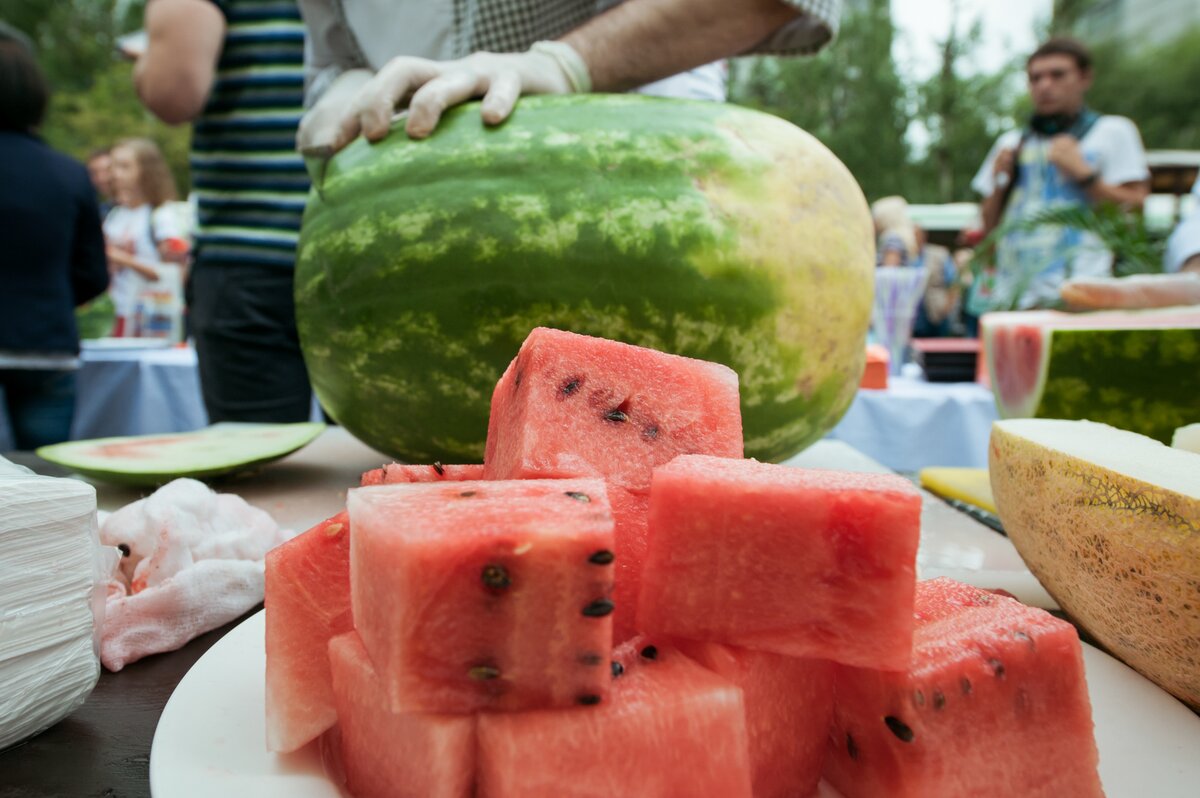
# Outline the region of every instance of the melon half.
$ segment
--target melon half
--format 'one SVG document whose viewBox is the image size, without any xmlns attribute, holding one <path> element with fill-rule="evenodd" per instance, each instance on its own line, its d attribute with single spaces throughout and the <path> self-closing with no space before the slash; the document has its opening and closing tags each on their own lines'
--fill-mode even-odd
<svg viewBox="0 0 1200 798">
<path fill-rule="evenodd" d="M 1200 454 L 1172 448 L 1144 436 L 1087 421 L 1026 419 L 995 422 L 988 455 L 992 487 L 1003 526 L 1032 572 L 1072 619 L 1116 656 L 1194 708 L 1200 708 Z"/>
</svg>

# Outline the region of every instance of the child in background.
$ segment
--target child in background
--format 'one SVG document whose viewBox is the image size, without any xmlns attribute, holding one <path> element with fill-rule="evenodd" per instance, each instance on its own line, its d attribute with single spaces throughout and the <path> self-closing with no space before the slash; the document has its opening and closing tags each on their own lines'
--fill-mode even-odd
<svg viewBox="0 0 1200 798">
<path fill-rule="evenodd" d="M 113 182 L 117 206 L 110 211 L 104 223 L 110 272 L 112 276 L 110 289 L 116 312 L 115 336 L 138 336 L 179 338 L 182 326 L 184 271 L 190 248 L 186 226 L 177 210 L 175 184 L 160 149 L 148 139 L 127 139 L 115 145 L 111 152 Z"/>
</svg>

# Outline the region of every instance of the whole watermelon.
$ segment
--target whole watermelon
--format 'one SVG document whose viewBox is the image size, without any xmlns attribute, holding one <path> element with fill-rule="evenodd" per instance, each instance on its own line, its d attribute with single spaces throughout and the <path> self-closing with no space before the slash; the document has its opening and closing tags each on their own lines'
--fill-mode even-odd
<svg viewBox="0 0 1200 798">
<path fill-rule="evenodd" d="M 776 462 L 823 436 L 845 412 L 860 380 L 872 298 L 873 228 L 865 198 L 849 172 L 823 145 L 785 120 L 736 106 L 625 95 L 523 98 L 513 117 L 497 129 L 482 126 L 477 103 L 451 110 L 430 139 L 411 142 L 398 127 L 378 145 L 358 140 L 329 162 L 320 192 L 314 188 L 303 219 L 296 273 L 296 310 L 301 341 L 316 394 L 333 417 L 364 442 L 403 461 L 481 461 L 492 389 L 527 334 L 540 324 L 724 363 L 739 372 L 747 455 Z"/>
</svg>

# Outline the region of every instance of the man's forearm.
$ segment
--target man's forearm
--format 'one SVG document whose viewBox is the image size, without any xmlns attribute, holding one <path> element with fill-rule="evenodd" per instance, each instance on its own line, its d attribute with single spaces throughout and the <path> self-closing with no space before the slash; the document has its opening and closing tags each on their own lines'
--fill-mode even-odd
<svg viewBox="0 0 1200 798">
<path fill-rule="evenodd" d="M 1000 189 L 996 189 L 981 202 L 981 218 L 983 226 L 983 235 L 987 235 L 999 225 L 1001 216 L 1004 191 Z"/>
<path fill-rule="evenodd" d="M 753 47 L 799 14 L 798 10 L 778 0 L 628 0 L 562 37 L 582 56 L 589 69 L 594 90 L 604 92 L 622 91 L 667 77 Z"/>
<path fill-rule="evenodd" d="M 1121 184 L 1109 184 L 1097 179 L 1087 190 L 1088 197 L 1094 204 L 1109 203 L 1118 205 L 1129 210 L 1140 210 L 1150 192 L 1149 186 L 1146 181 L 1138 181 Z"/>
</svg>

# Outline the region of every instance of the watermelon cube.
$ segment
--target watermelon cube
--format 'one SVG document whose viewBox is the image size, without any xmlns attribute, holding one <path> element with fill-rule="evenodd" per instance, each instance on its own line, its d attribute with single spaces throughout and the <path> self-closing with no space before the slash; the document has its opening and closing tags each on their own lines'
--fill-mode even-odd
<svg viewBox="0 0 1200 798">
<path fill-rule="evenodd" d="M 426 482 L 483 480 L 483 464 L 460 464 L 444 465 L 437 463 L 426 465 L 413 465 L 392 463 L 363 473 L 361 477 L 361 486 L 366 486 L 401 483 L 422 483 Z"/>
<path fill-rule="evenodd" d="M 606 706 L 479 715 L 478 723 L 478 795 L 482 798 L 512 798 L 534 796 L 561 798 L 631 795 L 641 798 L 690 798 L 694 797 L 747 798 L 752 795 L 742 690 L 666 645 L 648 645 L 644 639 L 634 639 L 614 651 L 612 696 Z"/>
<path fill-rule="evenodd" d="M 348 505 L 352 524 L 351 591 L 355 625 L 381 676 L 394 711 L 454 713 L 599 703 L 608 693 L 612 628 L 613 520 L 602 480 L 528 480 L 386 485 L 351 490 Z"/>
<path fill-rule="evenodd" d="M 712 643 L 678 641 L 678 647 L 688 656 L 743 690 L 754 798 L 797 798 L 814 794 L 821 779 L 834 704 L 834 663 L 824 660 L 795 658 Z"/>
<path fill-rule="evenodd" d="M 600 475 L 619 487 L 644 492 L 649 488 L 653 466 L 664 464 L 683 452 L 740 458 L 744 455 L 737 375 L 725 366 L 608 340 L 545 328 L 533 329 L 496 386 L 492 399 L 485 456 L 485 476 L 490 479 Z"/>
<path fill-rule="evenodd" d="M 349 790 L 357 798 L 469 798 L 473 795 L 475 762 L 475 718 L 469 715 L 404 714 L 392 712 L 384 699 L 383 686 L 357 633 L 352 631 L 334 638 L 328 643 L 338 718 L 342 775 Z"/>
<path fill-rule="evenodd" d="M 297 750 L 333 725 L 337 718 L 327 648 L 331 637 L 352 630 L 349 569 L 350 533 L 348 513 L 342 512 L 267 553 L 265 563 L 265 616 L 267 745 L 271 751 L 286 752 Z"/>
<path fill-rule="evenodd" d="M 903 670 L 908 664 L 912 643 L 912 612 L 921 499 L 913 484 L 898 476 L 811 470 L 706 456 L 682 456 L 655 471 L 650 497 L 649 543 L 638 606 L 638 628 L 645 632 L 728 644 L 804 658 L 828 659 L 848 664 Z"/>
<path fill-rule="evenodd" d="M 933 798 L 971 796 L 1021 796 L 1025 798 L 1102 797 L 1097 769 L 1098 759 L 1079 639 L 1073 626 L 1046 613 L 1001 596 L 943 578 L 922 582 L 917 588 L 915 646 L 911 667 L 901 673 L 840 666 L 836 677 L 836 706 L 824 776 L 847 798 Z"/>
<path fill-rule="evenodd" d="M 613 615 L 613 645 L 622 643 L 636 635 L 636 611 L 642 571 L 648 544 L 648 521 L 649 493 L 631 491 L 609 484 L 608 493 L 614 519 L 614 549 L 616 556 L 614 578 L 613 599 L 616 606 Z"/>
</svg>

